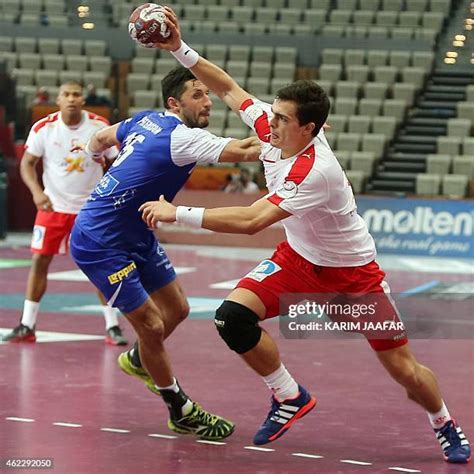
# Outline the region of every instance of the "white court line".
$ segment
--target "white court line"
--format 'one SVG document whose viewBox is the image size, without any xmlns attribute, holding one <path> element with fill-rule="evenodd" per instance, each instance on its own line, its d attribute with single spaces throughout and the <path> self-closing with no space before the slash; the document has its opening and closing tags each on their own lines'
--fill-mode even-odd
<svg viewBox="0 0 474 474">
<path fill-rule="evenodd" d="M 371 466 L 372 464 L 373 463 L 359 461 L 353 460 L 340 460 L 341 463 L 345 463 L 350 464 L 364 466 Z"/>
<path fill-rule="evenodd" d="M 5 419 L 10 421 L 27 422 L 33 422 L 36 420 L 27 418 L 11 417 L 6 417 Z"/>
<path fill-rule="evenodd" d="M 61 422 L 53 422 L 52 424 L 56 426 L 66 427 L 70 427 L 75 428 L 82 427 L 82 425 L 80 424 L 69 423 Z"/>
<path fill-rule="evenodd" d="M 419 473 L 423 471 L 400 467 L 389 467 L 388 470 L 410 473 Z M 244 446 L 244 449 L 263 452 L 274 452 L 276 449 L 269 448 L 265 448 L 254 446 Z M 302 453 L 292 453 L 293 456 L 305 458 L 316 459 L 324 458 L 325 456 Z M 362 466 L 369 466 L 373 465 L 372 463 L 353 460 L 340 460 L 341 463 L 344 463 Z M 77 428 L 84 426 L 80 424 L 61 422 L 53 422 L 52 424 L 56 426 Z M 130 433 L 130 430 L 103 427 L 100 430 L 104 432 Z M 196 443 L 222 446 L 227 444 L 225 442 L 221 442 L 204 440 L 196 440 Z M 6 417 L 5 419 L 9 421 L 28 422 L 34 422 L 35 419 L 14 417 Z M 177 436 L 152 433 L 147 436 L 164 439 L 176 439 Z"/>
<path fill-rule="evenodd" d="M 87 282 L 89 281 L 87 277 L 81 270 L 76 269 L 74 270 L 65 271 L 57 272 L 52 272 L 48 274 L 47 279 L 50 280 L 62 281 L 77 282 Z M 195 272 L 197 268 L 193 267 L 174 267 L 176 273 L 179 275 Z"/>
<path fill-rule="evenodd" d="M 130 430 L 119 429 L 111 428 L 104 427 L 99 430 L 106 432 L 123 433 L 130 433 Z"/>
<path fill-rule="evenodd" d="M 266 452 L 272 452 L 276 450 L 274 449 L 268 448 L 264 448 L 253 446 L 245 446 L 244 449 L 259 451 Z"/>
<path fill-rule="evenodd" d="M 401 472 L 414 473 L 419 473 L 423 471 L 406 468 L 400 467 L 390 467 L 387 469 Z"/>
<path fill-rule="evenodd" d="M 161 438 L 166 439 L 175 439 L 178 437 L 176 436 L 171 435 L 153 434 L 148 434 L 149 437 Z"/>
<path fill-rule="evenodd" d="M 238 279 L 234 279 L 236 280 L 231 280 L 215 283 L 209 285 L 209 288 L 214 289 L 233 289 L 239 281 Z"/>
<path fill-rule="evenodd" d="M 301 457 L 305 458 L 318 459 L 325 457 L 320 455 L 316 455 L 301 453 L 292 453 L 293 456 Z"/>
<path fill-rule="evenodd" d="M 226 445 L 226 443 L 225 442 L 221 442 L 206 440 L 196 440 L 197 443 L 213 445 L 221 446 L 222 445 Z"/>
</svg>

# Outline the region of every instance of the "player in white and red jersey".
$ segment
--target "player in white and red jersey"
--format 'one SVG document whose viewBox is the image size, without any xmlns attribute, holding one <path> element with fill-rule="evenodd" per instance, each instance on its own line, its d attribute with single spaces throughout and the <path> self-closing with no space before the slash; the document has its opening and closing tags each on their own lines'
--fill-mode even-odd
<svg viewBox="0 0 474 474">
<path fill-rule="evenodd" d="M 41 299 L 46 290 L 48 269 L 54 255 L 67 253 L 70 233 L 77 215 L 103 174 L 103 167 L 82 152 L 71 152 L 70 150 L 85 144 L 92 134 L 109 124 L 105 118 L 82 109 L 84 102 L 82 86 L 74 80 L 61 85 L 57 99 L 57 104 L 60 110 L 40 120 L 33 125 L 27 139 L 20 170 L 23 180 L 31 192 L 37 211 L 31 244 L 32 264 L 28 279 L 23 312 L 20 323 L 4 340 L 11 342 L 36 342 L 35 327 Z M 123 345 L 127 343 L 118 324 L 116 309 L 107 306 L 104 297 L 99 293 L 106 325 L 106 343 L 114 345 Z M 43 162 L 43 189 L 39 182 L 35 167 L 41 158 Z M 118 151 L 115 147 L 108 150 L 106 154 L 107 158 L 112 159 L 117 155 Z"/>
<path fill-rule="evenodd" d="M 324 135 L 323 129 L 330 107 L 328 96 L 313 80 L 298 81 L 279 90 L 272 105 L 260 102 L 246 92 L 224 71 L 203 58 L 182 41 L 176 16 L 171 9 L 167 9 L 168 24 L 171 34 L 167 42 L 155 46 L 171 51 L 175 58 L 205 84 L 252 127 L 262 142 L 261 160 L 264 164 L 269 194 L 248 207 L 237 207 L 206 209 L 181 206 L 175 208 L 161 196 L 159 202 L 145 203 L 141 208 L 145 222 L 152 228 L 158 221 L 183 223 L 219 232 L 252 234 L 282 220 L 288 240 L 279 245 L 274 254 L 243 278 L 216 312 L 215 323 L 220 335 L 230 348 L 238 353 L 264 380 L 273 393 L 272 406 L 268 416 L 254 437 L 254 444 L 265 444 L 282 436 L 296 420 L 308 413 L 316 404 L 315 398 L 296 382 L 283 365 L 275 341 L 258 325 L 259 321 L 280 314 L 280 295 L 287 293 L 335 294 L 345 302 L 375 294 L 378 304 L 372 319 L 378 322 L 394 322 L 394 329 L 379 338 L 365 334 L 382 364 L 393 378 L 405 388 L 408 396 L 426 410 L 447 461 L 457 463 L 468 463 L 471 454 L 469 444 L 461 429 L 451 417 L 443 401 L 435 376 L 431 370 L 418 363 L 410 349 L 403 325 L 389 295 L 384 273 L 375 262 L 375 245 L 362 218 L 358 215 L 352 190 Z"/>
</svg>

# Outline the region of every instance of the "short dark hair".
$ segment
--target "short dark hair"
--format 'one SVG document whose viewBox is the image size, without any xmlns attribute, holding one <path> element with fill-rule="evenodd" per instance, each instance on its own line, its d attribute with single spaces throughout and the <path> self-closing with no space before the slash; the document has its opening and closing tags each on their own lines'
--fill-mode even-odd
<svg viewBox="0 0 474 474">
<path fill-rule="evenodd" d="M 82 82 L 71 79 L 61 83 L 60 86 L 60 88 L 64 86 L 77 86 L 81 88 L 83 91 L 84 87 Z"/>
<path fill-rule="evenodd" d="M 330 102 L 327 94 L 322 87 L 312 80 L 298 80 L 278 90 L 276 94 L 277 99 L 285 101 L 292 101 L 296 103 L 297 109 L 296 115 L 301 126 L 311 122 L 315 123 L 315 128 L 313 131 L 313 136 L 317 135 L 327 119 L 330 107 Z"/>
<path fill-rule="evenodd" d="M 162 95 L 163 103 L 165 108 L 169 108 L 167 102 L 168 98 L 173 97 L 179 100 L 185 90 L 185 86 L 186 82 L 192 80 L 196 80 L 196 78 L 190 70 L 182 66 L 178 66 L 170 71 L 161 81 L 162 89 Z"/>
</svg>

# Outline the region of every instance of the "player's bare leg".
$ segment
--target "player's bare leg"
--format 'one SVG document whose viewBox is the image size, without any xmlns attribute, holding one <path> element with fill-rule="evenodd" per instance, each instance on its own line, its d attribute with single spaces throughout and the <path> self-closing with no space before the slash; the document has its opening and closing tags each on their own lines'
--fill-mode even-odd
<svg viewBox="0 0 474 474">
<path fill-rule="evenodd" d="M 106 299 L 102 293 L 102 292 L 96 289 L 96 293 L 98 298 L 101 303 L 103 316 L 104 316 L 106 333 L 105 342 L 107 344 L 115 346 L 121 346 L 129 344 L 127 340 L 123 335 L 122 330 L 119 325 L 118 318 L 118 310 L 115 308 L 109 306 Z"/>
<path fill-rule="evenodd" d="M 181 286 L 178 279 L 175 280 L 163 287 L 153 292 L 150 296 L 151 298 L 160 309 L 162 314 L 162 319 L 165 327 L 164 338 L 166 339 L 176 328 L 180 324 L 188 317 L 190 309 L 187 299 Z"/>
<path fill-rule="evenodd" d="M 404 387 L 408 397 L 426 410 L 430 421 L 443 450 L 445 460 L 456 463 L 465 463 L 469 461 L 471 454 L 469 444 L 463 432 L 450 415 L 445 405 L 434 373 L 428 368 L 420 364 L 414 356 L 408 344 L 389 350 L 376 352 L 379 360 L 394 380 Z"/>
<path fill-rule="evenodd" d="M 175 329 L 181 322 L 185 320 L 189 313 L 189 305 L 179 282 L 176 278 L 174 281 L 155 291 L 149 296 L 159 310 L 161 319 L 164 325 L 164 332 L 163 336 L 165 340 Z M 138 348 L 138 340 L 132 349 L 119 355 L 118 362 L 120 368 L 126 373 L 141 379 L 152 392 L 159 394 L 152 379 L 143 367 L 140 358 L 140 352 Z"/>
<path fill-rule="evenodd" d="M 25 297 L 24 307 L 21 319 L 20 324 L 13 329 L 10 333 L 3 337 L 3 341 L 16 343 L 29 342 L 35 342 L 36 338 L 35 329 L 36 321 L 39 310 L 40 301 L 46 291 L 47 285 L 47 277 L 49 266 L 54 256 L 52 255 L 45 255 L 33 253 L 30 271 L 28 276 Z"/>
<path fill-rule="evenodd" d="M 217 311 L 215 320 L 216 326 L 221 336 L 231 349 L 237 352 L 249 366 L 259 374 L 273 393 L 271 409 L 266 419 L 254 437 L 254 444 L 261 445 L 275 440 L 284 434 L 296 420 L 308 413 L 315 406 L 316 400 L 302 386 L 298 385 L 282 363 L 276 343 L 270 335 L 259 327 L 258 322 L 266 317 L 266 308 L 258 296 L 250 290 L 237 288 L 229 296 Z"/>
<path fill-rule="evenodd" d="M 181 311 L 176 313 L 175 322 L 168 313 L 167 319 L 169 326 L 166 331 L 163 313 L 150 297 L 145 303 L 136 310 L 126 315 L 127 319 L 133 324 L 138 336 L 138 343 L 139 359 L 145 376 L 151 376 L 151 382 L 145 382 L 150 390 L 162 396 L 169 409 L 170 415 L 168 426 L 171 430 L 183 434 L 193 434 L 202 439 L 211 440 L 218 440 L 229 436 L 234 430 L 234 423 L 204 410 L 187 396 L 172 373 L 169 357 L 164 347 L 165 335 L 169 335 L 179 322 L 184 319 L 190 309 L 182 301 L 180 307 Z M 170 302 L 169 297 L 174 294 L 176 296 L 183 294 L 178 285 L 174 285 L 161 293 L 167 297 L 161 298 Z M 136 370 L 127 352 L 120 356 L 126 358 L 129 366 Z M 119 364 L 124 372 L 130 373 L 121 366 L 124 362 L 119 357 Z M 159 295 L 155 294 L 155 299 L 160 300 Z M 169 310 L 171 305 L 165 306 Z"/>
<path fill-rule="evenodd" d="M 377 356 L 382 364 L 389 373 L 391 377 L 405 388 L 408 397 L 420 405 L 427 411 L 431 413 L 437 413 L 441 408 L 443 403 L 439 387 L 434 374 L 430 369 L 418 363 L 413 354 L 408 343 L 406 345 L 389 350 L 377 352 Z"/>
<path fill-rule="evenodd" d="M 139 340 L 139 344 L 140 358 L 143 366 L 151 376 L 157 385 L 165 387 L 173 383 L 173 378 L 169 358 L 164 347 L 164 336 L 165 330 L 160 311 L 152 300 L 149 298 L 137 309 L 125 315 L 134 328 Z"/>
<path fill-rule="evenodd" d="M 34 253 L 32 257 L 32 263 L 28 277 L 25 298 L 30 301 L 39 302 L 46 291 L 47 285 L 47 276 L 50 264 L 53 259 L 54 255 L 45 255 Z"/>
<path fill-rule="evenodd" d="M 240 355 L 251 368 L 263 377 L 275 372 L 281 366 L 281 361 L 278 348 L 274 340 L 266 331 L 262 330 L 261 338 L 256 346 L 252 349 Z M 226 300 L 238 303 L 253 311 L 261 321 L 265 318 L 266 309 L 263 303 L 256 294 L 246 289 L 238 288 L 230 293 Z"/>
</svg>

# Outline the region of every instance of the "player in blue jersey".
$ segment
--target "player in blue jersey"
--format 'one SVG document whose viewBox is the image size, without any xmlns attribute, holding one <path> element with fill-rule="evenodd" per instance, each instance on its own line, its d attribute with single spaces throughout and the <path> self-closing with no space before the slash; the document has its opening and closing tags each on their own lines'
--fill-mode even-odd
<svg viewBox="0 0 474 474">
<path fill-rule="evenodd" d="M 242 140 L 218 137 L 203 129 L 208 125 L 212 103 L 208 95 L 208 89 L 185 68 L 179 67 L 168 74 L 162 81 L 163 102 L 166 108 L 163 112 L 145 111 L 95 134 L 86 145 L 86 152 L 99 161 L 104 151 L 113 145 L 121 145 L 121 151 L 88 200 L 77 217 L 71 239 L 71 253 L 77 264 L 107 299 L 109 305 L 119 308 L 133 326 L 138 336 L 138 349 L 121 355 L 118 362 L 122 370 L 143 380 L 152 391 L 162 396 L 170 411 L 169 428 L 179 433 L 192 433 L 203 439 L 214 440 L 224 438 L 233 432 L 234 424 L 204 410 L 184 393 L 173 374 L 164 341 L 189 313 L 189 307 L 172 265 L 153 233 L 142 220 L 138 209 L 142 204 L 163 194 L 169 202 L 184 185 L 196 165 L 221 162 L 252 161 L 258 158 L 260 147 L 255 137 Z"/>
</svg>

